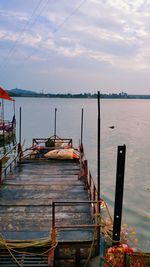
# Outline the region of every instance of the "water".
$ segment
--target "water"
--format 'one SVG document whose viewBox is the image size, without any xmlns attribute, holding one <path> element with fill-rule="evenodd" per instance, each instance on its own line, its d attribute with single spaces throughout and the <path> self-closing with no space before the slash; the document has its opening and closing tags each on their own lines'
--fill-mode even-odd
<svg viewBox="0 0 150 267">
<path fill-rule="evenodd" d="M 112 216 L 113 210 L 115 190 L 117 151 L 117 146 L 125 144 L 127 147 L 126 161 L 125 182 L 123 210 L 123 223 L 128 224 L 131 228 L 131 238 L 138 239 L 136 246 L 140 249 L 148 252 L 150 244 L 150 234 L 149 230 L 150 220 L 150 211 L 149 207 L 150 191 L 150 122 L 150 100 L 101 100 L 101 195 L 108 203 Z M 18 122 L 19 112 L 19 107 L 22 106 L 22 140 L 24 147 L 30 145 L 33 137 L 47 137 L 54 134 L 54 111 L 57 107 L 57 135 L 61 137 L 72 137 L 74 141 L 74 146 L 78 146 L 80 137 L 80 128 L 81 109 L 84 108 L 84 126 L 83 141 L 87 158 L 89 161 L 89 166 L 96 183 L 97 163 L 97 101 L 92 99 L 64 99 L 16 98 L 16 116 Z M 8 101 L 6 101 L 5 114 L 7 117 L 11 114 Z M 116 126 L 113 130 L 108 127 L 112 125 Z M 19 134 L 19 130 L 17 126 L 17 139 Z"/>
</svg>

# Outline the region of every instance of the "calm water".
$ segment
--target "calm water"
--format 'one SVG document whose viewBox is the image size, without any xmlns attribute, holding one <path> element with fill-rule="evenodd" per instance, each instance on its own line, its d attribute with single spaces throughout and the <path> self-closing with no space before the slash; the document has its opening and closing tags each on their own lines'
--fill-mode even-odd
<svg viewBox="0 0 150 267">
<path fill-rule="evenodd" d="M 138 239 L 136 246 L 145 251 L 149 251 L 150 243 L 150 210 L 149 206 L 150 200 L 150 114 L 150 100 L 101 100 L 101 195 L 106 200 L 109 205 L 110 210 L 113 216 L 113 209 L 115 189 L 117 150 L 118 145 L 126 144 L 127 148 L 126 161 L 125 184 L 123 212 L 123 223 L 128 224 L 131 228 L 129 232 L 130 236 Z M 78 146 L 80 135 L 80 125 L 81 109 L 84 108 L 84 128 L 83 141 L 87 157 L 89 161 L 89 166 L 96 182 L 97 164 L 97 101 L 86 99 L 82 100 L 72 99 L 51 99 L 29 98 L 16 98 L 16 114 L 17 120 L 19 115 L 19 107 L 22 106 L 22 141 L 26 146 L 31 145 L 31 141 L 33 137 L 47 137 L 54 134 L 54 109 L 57 108 L 57 135 L 61 137 L 72 137 L 74 141 L 74 146 Z M 5 106 L 5 115 L 10 117 L 10 103 Z M 116 126 L 113 130 L 108 127 L 112 125 Z M 19 131 L 17 130 L 17 136 Z"/>
</svg>

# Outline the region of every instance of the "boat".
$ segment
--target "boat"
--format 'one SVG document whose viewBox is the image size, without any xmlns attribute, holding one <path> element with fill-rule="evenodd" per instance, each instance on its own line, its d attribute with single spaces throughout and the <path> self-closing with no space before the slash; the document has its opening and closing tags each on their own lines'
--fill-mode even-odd
<svg viewBox="0 0 150 267">
<path fill-rule="evenodd" d="M 1 147 L 12 142 L 15 142 L 16 128 L 15 110 L 15 106 L 14 105 L 15 101 L 8 93 L 8 92 L 1 87 L 0 88 L 0 96 L 2 103 L 0 103 L 0 110 L 1 108 L 0 115 L 0 145 Z M 4 114 L 4 102 L 5 100 L 13 102 L 14 112 L 14 114 L 12 116 L 12 120 L 6 120 Z"/>
<path fill-rule="evenodd" d="M 88 162 L 85 156 L 81 132 L 81 138 L 78 150 L 74 148 L 72 138 L 57 137 L 55 129 L 53 136 L 46 138 L 38 138 L 34 137 L 30 147 L 24 149 L 21 144 L 21 135 L 18 143 L 0 159 L 0 262 L 0 266 L 5 267 L 27 266 L 58 267 L 70 266 L 81 267 L 92 266 L 92 259 L 98 257 L 98 266 L 106 267 L 111 266 L 121 267 L 126 266 L 149 266 L 150 254 L 136 252 L 128 243 L 126 232 L 121 227 L 120 222 L 115 223 L 115 216 L 118 221 L 118 215 L 114 214 L 114 219 L 112 219 L 107 204 L 100 196 L 99 188 L 97 188 L 91 173 L 88 169 Z M 121 178 L 124 164 L 123 159 L 125 155 L 125 146 L 119 146 L 118 150 L 117 173 Z M 69 154 L 71 150 L 76 152 L 79 157 L 62 157 L 63 151 L 68 150 Z M 62 153 L 60 157 L 54 155 L 56 150 Z M 53 152 L 53 157 L 46 157 L 50 152 Z M 5 162 L 6 157 L 9 157 L 9 161 Z"/>
</svg>

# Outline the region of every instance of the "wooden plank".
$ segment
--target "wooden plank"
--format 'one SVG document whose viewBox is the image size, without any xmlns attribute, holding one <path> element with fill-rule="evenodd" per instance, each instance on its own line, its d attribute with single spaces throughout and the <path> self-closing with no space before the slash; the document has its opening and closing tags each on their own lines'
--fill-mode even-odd
<svg viewBox="0 0 150 267">
<path fill-rule="evenodd" d="M 82 201 L 89 201 L 88 194 L 83 183 L 79 178 L 79 163 L 68 161 L 59 162 L 61 161 L 44 161 L 44 163 L 38 162 L 38 164 L 32 162 L 31 164 L 21 164 L 15 171 L 15 173 L 8 175 L 1 187 L 0 200 L 0 231 L 8 236 L 12 235 L 15 239 L 15 237 L 23 238 L 23 236 L 38 236 L 51 231 L 52 219 L 52 202 L 57 201 L 63 202 Z M 56 207 L 56 222 L 57 226 L 66 225 L 92 224 L 91 211 L 91 207 L 89 203 L 85 204 L 76 204 L 68 206 L 64 204 L 62 206 Z M 77 233 L 85 237 L 89 236 L 88 232 L 84 231 L 84 235 L 81 234 L 82 230 L 80 229 Z M 60 238 L 64 239 L 64 235 Z M 63 231 L 59 230 L 60 234 Z"/>
</svg>

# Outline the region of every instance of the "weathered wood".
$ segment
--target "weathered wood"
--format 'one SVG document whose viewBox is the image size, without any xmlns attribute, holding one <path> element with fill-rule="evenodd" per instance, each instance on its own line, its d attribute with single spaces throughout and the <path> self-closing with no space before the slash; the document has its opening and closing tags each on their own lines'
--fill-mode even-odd
<svg viewBox="0 0 150 267">
<path fill-rule="evenodd" d="M 80 164 L 76 161 L 66 161 L 44 160 L 37 163 L 32 161 L 25 164 L 21 163 L 15 170 L 15 172 L 8 175 L 1 186 L 0 197 L 0 230 L 4 237 L 14 239 L 18 238 L 20 239 L 27 238 L 31 239 L 32 237 L 37 238 L 46 236 L 50 233 L 52 225 L 52 202 L 57 201 L 63 202 L 82 201 L 89 201 L 88 193 L 82 180 L 79 180 Z M 72 204 L 69 205 L 64 203 L 63 204 L 55 207 L 56 215 L 55 213 L 55 218 L 57 226 L 78 225 L 92 224 L 91 209 L 90 203 Z M 76 240 L 74 239 L 85 241 L 91 239 L 92 241 L 93 233 L 93 229 L 78 229 L 76 232 L 74 229 L 70 229 L 68 234 L 66 230 L 59 230 L 59 240 Z"/>
</svg>

